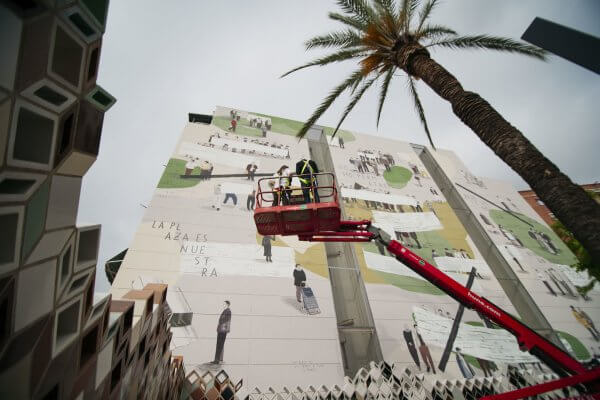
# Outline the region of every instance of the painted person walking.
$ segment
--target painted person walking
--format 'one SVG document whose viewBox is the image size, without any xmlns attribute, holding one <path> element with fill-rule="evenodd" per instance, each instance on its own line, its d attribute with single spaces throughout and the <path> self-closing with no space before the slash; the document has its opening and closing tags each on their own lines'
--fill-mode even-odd
<svg viewBox="0 0 600 400">
<path fill-rule="evenodd" d="M 466 360 L 461 352 L 459 347 L 455 347 L 455 354 L 457 363 L 460 370 L 464 378 L 469 379 L 473 378 L 475 376 L 474 372 L 471 367 Z"/>
<path fill-rule="evenodd" d="M 275 236 L 271 236 L 267 235 L 268 236 L 263 236 L 262 240 L 263 252 L 263 256 L 265 256 L 266 260 L 266 262 L 272 262 L 272 247 L 271 242 L 275 240 Z"/>
<path fill-rule="evenodd" d="M 302 289 L 306 284 L 306 276 L 305 272 L 300 264 L 296 264 L 293 272 L 294 284 L 296 291 L 296 296 L 297 302 L 302 303 Z"/>
<path fill-rule="evenodd" d="M 225 300 L 224 305 L 224 309 L 220 315 L 217 327 L 217 339 L 216 346 L 215 357 L 212 363 L 215 364 L 219 364 L 223 362 L 224 348 L 226 337 L 230 330 L 231 317 L 230 302 L 227 300 Z"/>
<path fill-rule="evenodd" d="M 428 373 L 432 371 L 435 375 L 436 373 L 434 364 L 428 347 L 423 340 L 422 337 L 418 331 L 418 327 L 417 324 L 414 324 L 414 328 L 417 335 L 417 338 L 419 342 L 419 351 L 426 367 Z"/>
</svg>

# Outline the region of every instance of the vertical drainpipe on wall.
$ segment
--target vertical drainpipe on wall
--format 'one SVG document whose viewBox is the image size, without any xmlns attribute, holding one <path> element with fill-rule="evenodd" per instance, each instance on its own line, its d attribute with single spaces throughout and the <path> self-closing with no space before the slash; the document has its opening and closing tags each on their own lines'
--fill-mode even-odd
<svg viewBox="0 0 600 400">
<path fill-rule="evenodd" d="M 558 336 L 514 271 L 495 245 L 488 234 L 482 227 L 453 183 L 444 172 L 428 149 L 419 145 L 411 145 L 423 163 L 436 184 L 439 188 L 471 238 L 498 281 L 505 293 L 524 323 L 530 328 L 562 349 L 567 351 Z"/>
<path fill-rule="evenodd" d="M 335 308 L 342 359 L 346 376 L 354 376 L 360 368 L 367 367 L 371 361 L 378 362 L 384 360 L 363 280 L 360 271 L 358 260 L 353 243 L 324 243 L 327 259 L 329 275 Z M 313 126 L 306 135 L 309 149 L 310 158 L 316 162 L 320 171 L 336 173 L 334 167 L 326 137 L 321 127 Z M 342 219 L 346 217 L 338 185 L 338 194 L 342 215 Z M 330 185 L 332 182 L 324 182 L 321 178 L 318 185 Z"/>
</svg>

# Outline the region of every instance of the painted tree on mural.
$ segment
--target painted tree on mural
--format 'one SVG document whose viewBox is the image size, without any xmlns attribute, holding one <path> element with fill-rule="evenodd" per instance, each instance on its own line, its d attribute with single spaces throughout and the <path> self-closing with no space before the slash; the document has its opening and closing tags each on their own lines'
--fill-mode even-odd
<svg viewBox="0 0 600 400">
<path fill-rule="evenodd" d="M 520 54 L 544 60 L 546 55 L 542 49 L 510 39 L 485 35 L 461 36 L 449 27 L 430 23 L 429 19 L 438 0 L 428 0 L 419 10 L 420 0 L 401 0 L 399 5 L 393 0 L 337 0 L 342 12 L 329 12 L 330 18 L 343 24 L 345 29 L 314 37 L 305 43 L 306 49 L 321 48 L 334 48 L 334 52 L 286 72 L 283 76 L 308 67 L 325 65 L 348 60 L 358 60 L 359 68 L 332 90 L 298 132 L 298 137 L 303 137 L 309 129 L 343 92 L 350 90 L 352 97 L 337 126 L 336 131 L 370 86 L 381 80 L 377 120 L 378 124 L 390 83 L 396 72 L 403 71 L 420 120 L 433 147 L 422 104 L 416 91 L 415 80 L 420 79 L 440 96 L 451 104 L 453 111 L 480 139 L 525 180 L 556 216 L 587 249 L 594 260 L 600 260 L 600 207 L 550 161 L 516 128 L 507 121 L 486 101 L 477 94 L 464 89 L 454 76 L 429 56 L 429 50 L 438 48 L 463 49 L 486 49 Z"/>
</svg>

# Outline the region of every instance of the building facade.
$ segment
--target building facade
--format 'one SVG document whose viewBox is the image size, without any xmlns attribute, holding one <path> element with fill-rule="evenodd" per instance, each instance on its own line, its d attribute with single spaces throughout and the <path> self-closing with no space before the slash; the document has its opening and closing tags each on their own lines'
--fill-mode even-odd
<svg viewBox="0 0 600 400">
<path fill-rule="evenodd" d="M 273 203 L 272 194 L 256 200 L 256 189 L 260 178 L 263 192 L 282 183 L 272 175 L 288 167 L 295 172 L 298 160 L 312 158 L 322 170 L 335 173 L 339 199 L 346 218 L 367 219 L 464 285 L 474 269 L 473 288 L 584 362 L 600 352 L 600 340 L 595 323 L 600 323 L 600 293 L 593 291 L 584 299 L 578 291 L 589 279 L 567 267 L 576 259 L 511 185 L 474 176 L 452 152 L 430 149 L 395 140 L 343 131 L 331 140 L 331 127 L 313 127 L 302 141 L 294 137 L 302 122 L 225 107 L 217 107 L 212 116 L 202 116 L 187 124 L 159 182 L 151 202 L 113 282 L 112 294 L 118 296 L 149 284 L 168 284 L 167 301 L 172 311 L 172 354 L 182 355 L 186 369 L 198 376 L 226 371 L 228 375 L 243 380 L 245 388 L 338 386 L 370 365 L 394 365 L 394 369 L 420 375 L 429 380 L 505 377 L 510 368 L 527 368 L 541 376 L 551 372 L 534 357 L 520 351 L 513 337 L 473 311 L 465 310 L 457 335 L 448 342 L 459 304 L 373 244 L 330 244 L 303 242 L 294 237 L 264 236 L 257 234 L 252 215 L 258 201 Z M 297 275 L 312 291 L 309 308 L 295 285 Z M 291 187 L 300 187 L 299 180 L 292 178 Z M 321 197 L 334 195 L 326 190 Z"/>
<path fill-rule="evenodd" d="M 534 209 L 541 218 L 550 226 L 556 222 L 557 220 L 553 213 L 547 207 L 542 200 L 539 199 L 536 193 L 532 190 L 523 190 L 518 193 L 523 197 L 530 207 Z M 592 192 L 600 195 L 600 183 L 596 182 L 597 183 L 587 184 L 580 185 L 584 190 Z"/>
<path fill-rule="evenodd" d="M 160 399 L 179 398 L 185 377 L 181 358 L 171 358 L 166 285 L 148 285 L 118 297 L 94 293 L 100 225 L 76 226 L 76 220 L 82 179 L 98 155 L 104 113 L 115 103 L 115 99 L 97 84 L 98 66 L 108 7 L 108 0 L 79 1 L 7 1 L 0 4 L 0 231 L 0 398 L 13 400 L 40 399 Z"/>
</svg>

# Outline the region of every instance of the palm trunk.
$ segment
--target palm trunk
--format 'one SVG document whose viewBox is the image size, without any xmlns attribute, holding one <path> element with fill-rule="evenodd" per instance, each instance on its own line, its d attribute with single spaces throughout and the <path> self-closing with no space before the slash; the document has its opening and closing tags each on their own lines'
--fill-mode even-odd
<svg viewBox="0 0 600 400">
<path fill-rule="evenodd" d="M 538 196 L 562 223 L 571 231 L 577 240 L 587 249 L 595 263 L 600 263 L 600 206 L 579 186 L 575 184 L 536 148 L 522 133 L 503 118 L 490 104 L 475 93 L 464 90 L 456 78 L 430 57 L 426 52 L 422 51 L 413 53 L 407 64 L 407 69 L 414 75 L 420 78 L 440 96 L 451 103 L 453 111 L 480 139 L 529 184 Z"/>
</svg>

